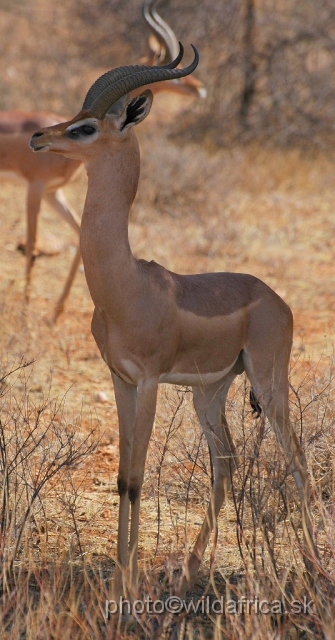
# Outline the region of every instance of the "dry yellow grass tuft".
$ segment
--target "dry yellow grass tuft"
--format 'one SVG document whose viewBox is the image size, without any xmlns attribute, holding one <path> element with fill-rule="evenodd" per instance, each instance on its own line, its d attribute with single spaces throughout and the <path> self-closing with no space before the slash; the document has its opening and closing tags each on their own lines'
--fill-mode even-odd
<svg viewBox="0 0 335 640">
<path fill-rule="evenodd" d="M 283 296 L 293 310 L 295 325 L 291 378 L 291 415 L 308 457 L 312 486 L 312 510 L 322 570 L 317 586 L 309 583 L 304 573 L 300 543 L 302 530 L 294 487 L 272 433 L 251 417 L 244 378 L 239 379 L 230 392 L 228 418 L 240 458 L 231 498 L 220 514 L 214 564 L 209 550 L 199 579 L 186 603 L 222 601 L 225 609 L 182 611 L 179 616 L 143 614 L 116 633 L 105 616 L 116 546 L 118 437 L 116 412 L 109 373 L 99 355 L 90 332 L 92 307 L 83 272 L 78 273 L 64 314 L 53 329 L 44 321 L 58 298 L 77 244 L 72 231 L 45 206 L 42 213 L 40 236 L 51 234 L 63 242 L 64 251 L 56 257 L 40 256 L 34 265 L 31 304 L 23 313 L 24 257 L 15 250 L 24 233 L 24 188 L 6 181 L 1 184 L 0 325 L 0 471 L 2 510 L 0 520 L 0 635 L 3 640 L 68 640 L 126 638 L 279 638 L 335 638 L 332 623 L 335 581 L 334 508 L 335 409 L 333 379 L 335 249 L 334 244 L 334 156 L 329 152 L 265 147 L 255 143 L 224 149 L 205 136 L 203 145 L 170 135 L 182 111 L 198 113 L 194 101 L 158 94 L 150 117 L 138 128 L 143 160 L 141 180 L 130 223 L 131 245 L 136 256 L 154 260 L 179 273 L 228 270 L 256 274 Z M 66 113 L 76 109 L 92 79 L 106 66 L 128 62 L 132 44 L 125 38 L 115 12 L 103 31 L 99 49 L 95 45 L 93 24 L 100 29 L 104 16 L 88 3 L 80 2 L 81 21 L 74 9 L 77 2 L 53 4 L 34 0 L 33 23 L 21 1 L 17 0 L 17 15 L 1 9 L 5 54 L 2 108 L 49 109 Z M 161 386 L 156 424 L 148 456 L 140 526 L 141 595 L 164 600 L 173 593 L 177 572 L 197 533 L 208 501 L 211 473 L 207 450 L 200 435 L 188 391 Z M 65 190 L 74 209 L 81 212 L 87 187 L 84 175 Z M 256 600 L 281 603 L 270 613 L 255 612 Z M 313 601 L 312 611 L 290 609 L 293 600 L 303 603 Z M 68 462 L 61 467 L 55 458 L 61 442 Z M 6 374 L 22 364 L 23 359 L 34 363 L 1 380 Z M 83 71 L 89 48 L 93 57 L 91 65 Z M 47 478 L 36 494 L 43 468 Z M 109 38 L 110 24 L 119 38 Z M 244 599 L 254 603 L 249 612 Z"/>
<path fill-rule="evenodd" d="M 154 259 L 179 272 L 222 270 L 244 271 L 256 274 L 278 291 L 293 308 L 296 323 L 292 365 L 292 417 L 308 456 L 313 483 L 313 509 L 320 557 L 328 585 L 334 582 L 334 548 L 332 530 L 333 459 L 335 454 L 333 376 L 334 305 L 333 288 L 334 263 L 331 159 L 320 155 L 311 159 L 295 151 L 277 151 L 254 147 L 210 154 L 190 144 L 180 148 L 166 139 L 163 150 L 150 134 L 160 124 L 153 113 L 152 129 L 143 127 L 140 135 L 143 159 L 142 182 L 132 215 L 130 234 L 135 255 Z M 2 238 L 0 296 L 2 319 L 0 338 L 3 372 L 9 371 L 24 358 L 36 361 L 21 375 L 10 376 L 10 402 L 6 427 L 8 439 L 14 422 L 13 405 L 28 402 L 31 417 L 50 397 L 63 402 L 57 425 L 79 424 L 78 433 L 87 436 L 98 423 L 101 437 L 93 453 L 54 476 L 34 504 L 16 554 L 12 579 L 3 595 L 2 637 L 82 638 L 83 629 L 97 638 L 114 637 L 103 613 L 116 545 L 117 504 L 116 477 L 118 454 L 117 419 L 109 375 L 90 334 L 91 304 L 83 274 L 79 272 L 64 315 L 52 330 L 44 321 L 56 298 L 76 245 L 70 229 L 44 209 L 40 234 L 51 233 L 63 240 L 66 248 L 60 256 L 38 258 L 34 267 L 32 301 L 27 313 L 23 314 L 22 298 L 24 259 L 14 248 L 23 231 L 23 190 L 6 182 L 1 194 Z M 283 638 L 300 624 L 314 638 L 326 633 L 330 608 L 322 584 L 317 594 L 305 580 L 298 540 L 302 535 L 294 489 L 273 436 L 254 422 L 245 400 L 245 382 L 241 378 L 231 391 L 228 418 L 241 460 L 232 498 L 221 513 L 213 568 L 209 549 L 202 573 L 191 596 L 196 601 L 207 591 L 210 572 L 213 582 L 207 597 L 226 602 L 243 598 L 287 601 L 307 597 L 316 603 L 312 615 L 245 615 L 207 616 L 201 613 L 170 618 L 162 615 L 140 619 L 140 626 L 130 627 L 125 637 L 146 633 L 151 637 L 162 637 L 164 623 L 173 634 L 174 625 L 183 623 L 190 637 L 198 632 L 207 637 L 267 637 L 275 627 Z M 143 498 L 140 549 L 144 593 L 165 595 L 173 592 L 173 568 L 179 566 L 198 530 L 209 495 L 210 469 L 207 451 L 199 432 L 188 392 L 162 386 L 155 429 L 150 447 Z M 84 177 L 67 189 L 69 198 L 79 211 L 86 186 Z M 68 629 L 61 619 L 71 611 L 72 621 Z M 97 402 L 101 390 L 107 394 L 109 402 Z M 18 615 L 23 601 L 29 613 Z M 161 583 L 162 569 L 171 577 Z"/>
</svg>

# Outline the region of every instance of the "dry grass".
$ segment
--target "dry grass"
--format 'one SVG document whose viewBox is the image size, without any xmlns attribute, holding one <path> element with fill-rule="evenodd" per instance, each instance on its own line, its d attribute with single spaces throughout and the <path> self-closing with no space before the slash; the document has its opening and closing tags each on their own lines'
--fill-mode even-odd
<svg viewBox="0 0 335 640">
<path fill-rule="evenodd" d="M 7 467 L 1 459 L 2 495 L 7 495 L 7 521 L 3 509 L 0 551 L 2 566 L 0 636 L 5 640 L 46 640 L 125 637 L 239 638 L 335 638 L 330 618 L 334 609 L 335 554 L 334 535 L 334 456 L 335 452 L 333 372 L 334 318 L 334 157 L 329 153 L 266 148 L 256 145 L 217 150 L 209 140 L 202 146 L 169 135 L 182 110 L 197 111 L 196 103 L 162 95 L 156 97 L 152 114 L 138 130 L 143 157 L 141 183 L 132 214 L 130 232 L 133 251 L 139 257 L 153 259 L 180 273 L 226 270 L 254 273 L 273 287 L 292 307 L 295 323 L 291 378 L 291 416 L 307 454 L 313 489 L 312 510 L 323 572 L 316 587 L 307 582 L 302 563 L 300 510 L 295 491 L 273 434 L 251 418 L 243 377 L 234 385 L 229 396 L 228 419 L 241 461 L 231 496 L 220 517 L 214 565 L 209 548 L 199 579 L 189 597 L 235 601 L 245 597 L 284 602 L 306 598 L 315 602 L 313 613 L 260 615 L 243 610 L 239 615 L 191 615 L 144 617 L 115 634 L 105 615 L 105 600 L 109 598 L 116 546 L 117 508 L 116 477 L 118 457 L 117 417 L 109 373 L 99 355 L 89 330 L 92 308 L 83 273 L 79 272 L 65 313 L 53 329 L 44 322 L 61 289 L 76 246 L 72 232 L 45 207 L 42 214 L 40 237 L 50 233 L 63 240 L 64 250 L 57 258 L 40 257 L 34 266 L 32 302 L 26 315 L 22 305 L 24 258 L 14 249 L 24 233 L 24 188 L 4 181 L 1 188 L 0 325 L 1 376 L 15 369 L 24 359 L 35 363 L 5 379 L 0 389 L 1 421 L 11 456 L 24 436 L 31 437 L 37 424 L 42 437 L 40 449 L 34 445 L 5 485 Z M 208 500 L 211 474 L 208 455 L 195 418 L 189 392 L 161 386 L 156 424 L 149 451 L 142 504 L 140 535 L 141 592 L 153 596 L 172 594 L 180 566 L 198 531 Z M 60 67 L 62 72 L 49 96 L 46 84 L 37 105 L 29 95 L 29 107 L 68 110 L 71 105 L 57 98 L 61 83 L 82 101 L 82 84 L 69 73 L 81 69 L 77 45 L 73 41 L 71 69 L 52 64 L 53 81 Z M 98 425 L 100 434 L 78 460 L 70 458 L 59 470 L 54 463 L 56 434 L 67 434 L 70 447 L 74 431 L 77 438 L 75 452 Z M 86 189 L 85 176 L 65 190 L 72 204 L 81 212 Z M 52 474 L 32 501 L 35 483 L 43 460 Z M 22 107 L 27 76 L 17 90 L 18 103 L 3 106 Z M 25 34 L 26 17 L 21 17 L 16 26 L 18 38 Z M 120 49 L 113 43 L 114 53 L 121 57 L 128 49 L 124 42 Z M 97 401 L 99 391 L 107 393 L 107 403 Z M 28 471 L 32 488 L 26 491 Z M 41 67 L 47 78 L 45 58 Z M 58 26 L 51 39 L 55 45 Z M 27 42 L 28 60 L 32 43 Z"/>
<path fill-rule="evenodd" d="M 292 418 L 308 455 L 313 487 L 313 514 L 324 575 L 321 593 L 334 582 L 333 502 L 334 416 L 332 347 L 334 338 L 332 277 L 333 273 L 331 159 L 325 157 L 307 158 L 295 151 L 279 152 L 254 148 L 220 152 L 212 155 L 194 146 L 177 147 L 166 139 L 163 155 L 160 145 L 153 145 L 148 123 L 140 132 L 143 160 L 142 182 L 132 216 L 130 235 L 135 255 L 153 258 L 170 268 L 183 272 L 225 269 L 252 272 L 266 280 L 291 303 L 296 321 L 292 366 Z M 11 371 L 23 358 L 35 360 L 23 376 L 11 376 L 8 434 L 14 423 L 13 404 L 29 403 L 31 416 L 53 398 L 62 408 L 58 425 L 80 424 L 79 433 L 88 435 L 94 425 L 100 424 L 101 438 L 94 452 L 47 483 L 29 518 L 16 554 L 12 582 L 3 594 L 2 638 L 114 638 L 112 627 L 104 618 L 104 604 L 109 595 L 116 541 L 117 499 L 115 481 L 118 455 L 116 411 L 108 372 L 97 353 L 89 328 L 92 307 L 82 273 L 79 273 L 64 316 L 53 330 L 43 320 L 55 300 L 75 247 L 71 232 L 44 209 L 40 235 L 51 232 L 64 240 L 64 252 L 58 257 L 38 259 L 34 268 L 33 297 L 27 315 L 22 315 L 23 259 L 14 249 L 23 229 L 23 189 L 5 182 L 2 192 L 3 238 L 1 293 L 2 325 L 0 339 L 4 371 Z M 245 402 L 245 381 L 239 380 L 229 396 L 228 419 L 242 461 L 234 482 L 234 494 L 221 514 L 213 568 L 209 549 L 199 579 L 191 596 L 196 602 L 204 593 L 227 602 L 245 597 L 281 601 L 303 598 L 317 602 L 314 615 L 230 615 L 209 617 L 200 613 L 177 617 L 177 623 L 185 625 L 185 637 L 283 637 L 333 638 L 326 612 L 331 607 L 325 596 L 313 592 L 305 578 L 299 541 L 301 537 L 298 501 L 274 436 L 265 429 L 259 451 L 254 442 L 259 430 Z M 210 470 L 206 447 L 200 436 L 188 392 L 161 388 L 155 430 L 150 447 L 141 513 L 140 552 L 144 593 L 173 593 L 175 574 L 196 535 L 207 504 L 210 484 Z M 127 637 L 142 634 L 157 637 L 174 632 L 176 621 L 162 616 L 141 618 L 141 624 L 123 630 Z M 67 190 L 79 210 L 86 184 L 84 176 Z M 151 121 L 154 132 L 160 125 L 160 97 Z M 108 403 L 96 402 L 98 391 L 107 393 Z M 171 110 L 178 108 L 172 99 Z"/>
</svg>

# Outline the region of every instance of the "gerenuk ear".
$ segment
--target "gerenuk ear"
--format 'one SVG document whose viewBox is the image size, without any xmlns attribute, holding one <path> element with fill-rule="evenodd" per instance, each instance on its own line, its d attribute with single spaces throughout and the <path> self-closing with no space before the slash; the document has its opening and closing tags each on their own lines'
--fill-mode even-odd
<svg viewBox="0 0 335 640">
<path fill-rule="evenodd" d="M 131 127 L 141 122 L 146 118 L 150 111 L 153 99 L 153 93 L 148 89 L 143 92 L 134 98 L 129 102 L 118 120 L 117 124 L 118 124 L 120 131 Z"/>
</svg>

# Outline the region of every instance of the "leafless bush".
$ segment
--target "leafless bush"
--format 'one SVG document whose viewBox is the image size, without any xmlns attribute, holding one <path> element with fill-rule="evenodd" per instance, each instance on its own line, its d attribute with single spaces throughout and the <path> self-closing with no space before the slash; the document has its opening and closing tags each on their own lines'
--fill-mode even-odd
<svg viewBox="0 0 335 640">
<path fill-rule="evenodd" d="M 207 0 L 201 2 L 172 0 L 168 3 L 158 3 L 158 9 L 184 43 L 194 42 L 200 50 L 201 61 L 197 74 L 207 85 L 209 92 L 207 101 L 196 102 L 174 123 L 175 142 L 185 138 L 208 143 L 209 147 L 227 145 L 255 137 L 283 144 L 313 143 L 319 145 L 331 144 L 334 127 L 333 108 L 335 92 L 335 13 L 332 0 L 324 0 L 318 3 L 308 0 L 304 3 L 244 0 L 230 0 L 224 3 Z M 1 80 L 1 109 L 24 108 L 47 109 L 67 113 L 79 107 L 90 83 L 104 68 L 137 62 L 144 53 L 147 31 L 141 16 L 141 3 L 134 0 L 124 3 L 119 0 L 100 0 L 93 4 L 84 0 L 53 4 L 32 0 L 25 2 L 16 0 L 15 4 L 6 2 L 0 8 L 2 38 L 0 52 L 4 62 Z"/>
<path fill-rule="evenodd" d="M 202 576 L 190 595 L 194 603 L 203 601 L 223 603 L 225 614 L 187 610 L 176 616 L 143 614 L 131 625 L 124 623 L 118 632 L 105 616 L 105 602 L 111 597 L 110 584 L 113 569 L 111 560 L 85 560 L 78 518 L 81 485 L 64 472 L 93 451 L 92 433 L 86 438 L 80 435 L 78 425 L 65 420 L 63 402 L 52 402 L 49 397 L 34 405 L 28 397 L 26 383 L 20 400 L 12 394 L 15 376 L 20 376 L 25 363 L 19 363 L 17 372 L 4 373 L 1 380 L 0 441 L 2 492 L 1 531 L 2 581 L 0 615 L 0 633 L 3 640 L 78 639 L 88 636 L 98 640 L 128 637 L 170 638 L 229 637 L 233 639 L 263 637 L 290 638 L 293 628 L 297 637 L 331 638 L 331 619 L 335 585 L 334 509 L 330 497 L 333 484 L 334 422 L 333 383 L 329 368 L 297 362 L 292 372 L 291 415 L 309 458 L 312 487 L 312 511 L 322 570 L 316 582 L 311 584 L 304 572 L 300 539 L 300 510 L 283 455 L 266 423 L 254 421 L 247 400 L 248 387 L 243 378 L 235 385 L 229 397 L 227 413 L 239 454 L 240 464 L 233 481 L 232 504 L 235 509 L 236 546 L 240 559 L 237 571 L 225 570 L 220 557 L 220 525 L 216 556 L 216 571 L 212 565 L 211 580 Z M 207 507 L 211 481 L 211 469 L 207 449 L 197 426 L 188 389 L 182 389 L 175 395 L 165 394 L 170 420 L 158 416 L 155 435 L 150 447 L 145 493 L 153 493 L 156 505 L 157 555 L 164 559 L 157 563 L 152 558 L 145 570 L 140 593 L 155 599 L 165 600 L 176 592 L 176 564 L 166 549 L 166 519 L 162 517 L 163 510 L 170 510 L 169 536 L 175 535 L 179 552 L 198 531 L 200 515 Z M 63 504 L 70 519 L 77 544 L 76 555 L 64 546 L 56 558 L 41 541 L 47 534 L 46 503 L 52 493 Z M 255 610 L 261 601 L 274 607 L 267 616 Z"/>
<path fill-rule="evenodd" d="M 228 400 L 227 415 L 238 450 L 240 464 L 233 479 L 232 498 L 236 522 L 236 548 L 240 554 L 241 563 L 239 571 L 225 570 L 219 555 L 220 543 L 216 552 L 216 571 L 212 572 L 212 579 L 205 592 L 211 601 L 222 598 L 224 603 L 235 603 L 235 614 L 222 617 L 212 615 L 212 633 L 217 637 L 247 638 L 262 637 L 288 638 L 293 629 L 312 638 L 333 637 L 330 630 L 335 592 L 334 508 L 330 497 L 333 493 L 333 463 L 335 448 L 334 431 L 333 364 L 322 361 L 318 366 L 298 361 L 292 369 L 291 418 L 308 456 L 311 474 L 312 496 L 311 508 L 314 522 L 314 534 L 319 549 L 321 570 L 317 567 L 318 578 L 312 583 L 305 574 L 299 499 L 282 451 L 265 420 L 254 421 L 248 402 L 248 386 L 244 380 L 235 383 Z M 174 534 L 179 550 L 185 545 L 187 555 L 187 541 L 195 535 L 200 524 L 198 514 L 195 524 L 193 513 L 205 512 L 209 497 L 211 472 L 209 458 L 190 405 L 191 396 L 184 390 L 173 400 L 167 400 L 170 404 L 171 422 L 162 424 L 156 432 L 149 460 L 149 475 L 157 506 L 157 549 L 164 542 L 161 538 L 163 500 L 165 509 L 170 511 L 170 534 Z M 203 616 L 185 616 L 177 624 L 183 619 L 185 633 L 207 628 Z M 176 577 L 170 569 L 177 566 L 171 556 L 166 569 L 170 577 L 167 583 L 161 582 L 161 588 L 168 591 Z M 273 613 L 262 615 L 257 608 L 260 602 L 273 604 Z M 204 595 L 202 577 L 192 592 L 193 599 Z M 228 513 L 223 513 L 220 519 L 222 524 Z"/>
<path fill-rule="evenodd" d="M 228 586 L 234 591 L 237 600 L 243 595 L 255 603 L 255 598 L 279 602 L 278 611 L 283 615 L 266 622 L 277 629 L 278 637 L 285 637 L 291 627 L 302 629 L 316 638 L 329 634 L 335 593 L 334 560 L 335 547 L 332 535 L 334 512 L 327 492 L 323 495 L 325 483 L 329 491 L 333 484 L 334 418 L 332 364 L 318 368 L 307 363 L 307 370 L 296 386 L 292 384 L 291 407 L 291 416 L 309 459 L 311 472 L 312 498 L 311 508 L 315 525 L 315 537 L 318 543 L 322 568 L 316 567 L 319 576 L 313 584 L 304 573 L 302 560 L 304 554 L 300 531 L 299 504 L 282 452 L 275 443 L 273 436 L 267 433 L 265 423 L 261 421 L 251 438 L 247 428 L 243 437 L 243 461 L 239 469 L 239 479 L 233 483 L 233 498 L 236 511 L 237 538 L 244 569 L 244 577 L 239 585 L 235 580 Z M 245 615 L 243 624 L 236 624 L 237 619 L 229 619 L 231 628 L 240 633 L 250 625 L 249 636 L 263 628 L 255 614 L 251 618 Z M 300 603 L 299 616 L 292 608 L 292 602 Z M 314 602 L 307 612 L 303 608 L 303 602 Z M 297 376 L 293 369 L 292 378 Z"/>
<path fill-rule="evenodd" d="M 87 434 L 82 434 L 79 429 L 80 417 L 73 421 L 67 420 L 64 413 L 64 398 L 60 401 L 52 400 L 49 394 L 37 404 L 29 398 L 26 381 L 23 377 L 22 370 L 33 363 L 21 362 L 18 366 L 1 377 L 0 410 L 0 471 L 1 493 L 0 546 L 0 565 L 2 589 L 8 589 L 12 583 L 14 564 L 33 548 L 39 535 L 46 534 L 47 527 L 44 511 L 44 500 L 53 483 L 62 470 L 73 466 L 92 453 L 97 443 L 96 432 L 94 428 Z M 20 398 L 17 391 L 12 393 L 13 378 L 20 374 L 23 388 Z"/>
</svg>

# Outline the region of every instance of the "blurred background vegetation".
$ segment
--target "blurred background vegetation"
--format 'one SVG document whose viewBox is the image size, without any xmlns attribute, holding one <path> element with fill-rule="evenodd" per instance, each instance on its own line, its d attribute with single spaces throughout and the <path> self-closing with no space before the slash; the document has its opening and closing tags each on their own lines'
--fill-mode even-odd
<svg viewBox="0 0 335 640">
<path fill-rule="evenodd" d="M 200 49 L 201 60 L 197 75 L 207 86 L 209 94 L 207 101 L 195 101 L 191 108 L 180 114 L 170 131 L 172 137 L 202 142 L 209 148 L 227 146 L 254 138 L 282 145 L 310 145 L 327 148 L 333 145 L 335 89 L 335 5 L 333 0 L 228 0 L 224 1 L 210 0 L 171 0 L 157 3 L 158 10 L 184 44 L 193 43 Z M 70 114 L 81 105 L 84 92 L 97 75 L 107 68 L 137 62 L 144 53 L 147 30 L 141 15 L 142 0 L 63 0 L 56 3 L 49 0 L 0 0 L 0 53 L 2 61 L 0 83 L 0 108 L 46 110 Z"/>
<path fill-rule="evenodd" d="M 335 0 L 159 0 L 157 9 L 185 46 L 185 64 L 191 60 L 190 42 L 199 47 L 200 63 L 195 75 L 208 87 L 207 100 L 167 93 L 156 95 L 151 115 L 137 129 L 142 155 L 139 190 L 131 213 L 130 238 L 134 254 L 182 273 L 225 270 L 252 273 L 270 284 L 292 306 L 295 322 L 291 379 L 291 417 L 307 453 L 313 481 L 313 508 L 321 560 L 334 585 L 335 566 L 333 490 L 335 453 L 333 384 L 334 368 L 334 180 Z M 50 314 L 63 285 L 77 246 L 73 231 L 47 207 L 41 212 L 40 234 L 52 233 L 63 241 L 63 252 L 53 259 L 43 256 L 36 261 L 28 319 L 22 314 L 24 259 L 15 249 L 25 233 L 25 187 L 3 181 L 0 193 L 1 244 L 0 263 L 0 350 L 3 355 L 3 382 L 7 375 L 6 361 L 37 360 L 28 375 L 0 388 L 4 425 L 0 444 L 6 464 L 0 474 L 3 486 L 22 486 L 22 502 L 14 502 L 13 517 L 2 520 L 3 548 L 10 551 L 10 564 L 18 551 L 20 561 L 15 588 L 0 607 L 0 640 L 51 638 L 82 640 L 84 633 L 99 640 L 111 638 L 108 625 L 102 627 L 100 604 L 106 597 L 106 581 L 115 552 L 117 513 L 117 416 L 107 367 L 102 362 L 90 333 L 92 304 L 82 271 L 78 273 L 63 316 L 52 330 L 42 319 Z M 148 31 L 141 15 L 142 0 L 0 0 L 0 110 L 48 110 L 71 118 L 77 113 L 92 82 L 108 68 L 137 62 L 145 55 Z M 320 612 L 323 607 L 298 568 L 302 558 L 296 542 L 294 497 L 289 521 L 286 517 L 286 504 L 292 495 L 281 453 L 269 434 L 262 446 L 246 400 L 244 379 L 237 381 L 230 394 L 228 419 L 243 464 L 234 484 L 234 497 L 220 518 L 216 556 L 221 588 L 229 576 L 229 593 L 277 599 L 279 574 L 287 594 L 315 600 Z M 179 397 L 169 385 L 161 387 L 155 433 L 150 448 L 142 505 L 141 562 L 161 572 L 176 552 L 179 561 L 198 530 L 208 498 L 209 472 L 187 392 L 177 416 Z M 204 618 L 197 622 L 207 638 L 311 638 L 332 637 L 333 623 L 322 626 L 320 619 L 255 616 L 251 619 L 235 616 L 224 621 L 227 627 L 221 634 L 221 618 L 212 635 Z M 78 436 L 78 448 L 92 432 L 92 422 L 101 424 L 102 438 L 94 455 L 89 449 L 78 466 L 68 466 L 36 496 L 34 482 L 25 494 L 28 474 L 33 478 L 41 454 L 47 479 L 54 467 L 44 442 L 54 443 L 60 428 L 68 437 L 70 462 L 82 449 L 72 450 L 72 432 Z M 29 425 L 34 430 L 35 421 L 50 437 L 16 465 L 18 451 Z M 65 188 L 67 197 L 78 213 L 82 211 L 86 188 L 85 172 Z M 209 557 L 196 595 L 207 593 Z M 49 408 L 49 396 L 60 409 L 56 418 Z M 18 530 L 23 542 L 18 550 L 12 541 Z M 83 582 L 72 579 L 75 560 Z M 103 580 L 94 572 L 99 560 L 104 568 Z M 148 590 L 155 588 L 155 572 L 151 572 Z M 13 450 L 14 459 L 9 480 L 8 461 Z M 175 432 L 175 417 L 183 428 Z M 162 637 L 155 628 L 150 638 Z M 293 572 L 282 571 L 292 563 Z M 102 391 L 108 400 L 100 401 Z"/>
</svg>

